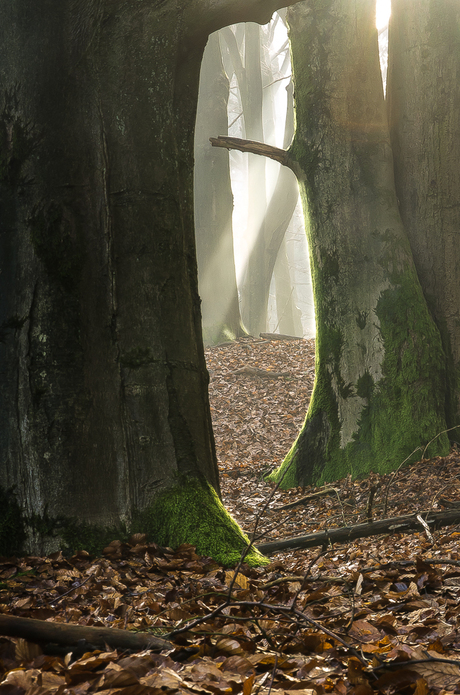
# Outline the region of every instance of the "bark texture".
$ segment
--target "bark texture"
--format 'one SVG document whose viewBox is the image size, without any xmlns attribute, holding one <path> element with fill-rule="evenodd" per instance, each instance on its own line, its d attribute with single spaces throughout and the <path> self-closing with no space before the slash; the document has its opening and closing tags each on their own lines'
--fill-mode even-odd
<svg viewBox="0 0 460 695">
<path fill-rule="evenodd" d="M 1 484 L 15 487 L 29 519 L 34 515 L 70 516 L 106 526 L 129 521 L 133 509 L 144 509 L 158 491 L 168 487 L 177 474 L 200 474 L 219 490 L 207 396 L 207 374 L 203 356 L 193 232 L 192 167 L 194 116 L 202 47 L 178 43 L 177 3 L 164 3 L 161 10 L 116 2 L 106 3 L 54 2 L 45 14 L 34 2 L 18 0 L 1 7 L 1 59 L 3 154 L 7 161 L 2 180 L 2 207 L 8 211 L 2 222 L 2 327 L 10 327 L 3 344 L 0 442 L 2 457 Z"/>
<path fill-rule="evenodd" d="M 193 141 L 200 66 L 208 31 L 226 21 L 236 21 L 243 9 L 239 2 L 191 3 L 179 0 L 150 3 L 121 0 L 48 0 L 45 8 L 32 0 L 14 0 L 0 5 L 0 334 L 0 485 L 8 503 L 0 519 L 0 537 L 11 540 L 10 525 L 27 536 L 24 549 L 38 554 L 53 550 L 67 539 L 69 520 L 78 520 L 99 529 L 127 526 L 147 512 L 173 486 L 199 482 L 196 492 L 219 488 L 207 392 L 208 377 L 203 354 L 193 224 Z M 251 18 L 266 22 L 268 6 L 255 0 L 244 4 Z M 173 546 L 175 538 L 165 533 L 166 541 Z M 206 523 L 202 513 L 195 525 Z"/>
<path fill-rule="evenodd" d="M 455 0 L 428 0 L 421 4 L 413 0 L 406 1 L 394 0 L 390 22 L 388 99 L 392 146 L 394 152 L 396 189 L 402 218 L 408 234 L 419 278 L 430 309 L 440 330 L 447 359 L 448 389 L 446 404 L 446 415 L 449 428 L 460 423 L 460 148 L 460 4 Z M 459 440 L 459 430 L 450 437 Z"/>
<path fill-rule="evenodd" d="M 393 469 L 444 429 L 445 368 L 440 335 L 430 316 L 416 274 L 409 245 L 400 216 L 394 186 L 392 157 L 379 66 L 374 3 L 370 0 L 359 0 L 351 5 L 347 0 L 331 0 L 299 5 L 288 12 L 295 87 L 297 129 L 289 155 L 298 161 L 304 208 L 309 217 L 309 242 L 317 321 L 316 379 L 310 407 L 301 433 L 281 468 L 271 476 L 284 487 L 327 481 L 346 476 Z M 444 434 L 431 445 L 430 454 L 445 453 L 449 444 Z"/>
</svg>

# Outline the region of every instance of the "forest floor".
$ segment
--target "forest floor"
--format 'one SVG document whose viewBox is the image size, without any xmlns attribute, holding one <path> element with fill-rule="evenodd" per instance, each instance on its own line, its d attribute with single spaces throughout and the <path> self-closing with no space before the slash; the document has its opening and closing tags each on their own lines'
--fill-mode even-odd
<svg viewBox="0 0 460 695">
<path fill-rule="evenodd" d="M 137 536 L 128 543 L 113 542 L 98 559 L 82 551 L 70 558 L 58 554 L 45 558 L 0 558 L 0 620 L 9 615 L 57 622 L 151 633 L 169 639 L 174 645 L 160 653 L 148 648 L 128 654 L 108 645 L 97 650 L 88 642 L 42 649 L 22 638 L 0 637 L 0 695 L 82 695 L 89 693 L 132 695 L 175 693 L 217 695 L 275 695 L 404 693 L 417 695 L 460 693 L 460 527 L 448 526 L 431 531 L 420 522 L 420 529 L 409 533 L 393 532 L 350 542 L 275 553 L 267 567 L 252 569 L 243 564 L 236 573 L 197 555 L 189 545 L 170 552 Z M 276 509 L 317 491 L 312 488 L 278 491 L 261 476 L 281 463 L 302 425 L 314 381 L 314 340 L 277 341 L 248 338 L 206 350 L 211 379 L 210 396 L 224 505 L 250 535 L 256 525 L 265 542 L 365 522 L 371 511 L 373 519 L 455 508 L 460 505 L 460 453 L 455 449 L 448 457 L 425 460 L 387 476 L 373 475 L 357 482 L 349 478 L 331 483 L 332 494 L 311 498 L 288 510 Z"/>
</svg>

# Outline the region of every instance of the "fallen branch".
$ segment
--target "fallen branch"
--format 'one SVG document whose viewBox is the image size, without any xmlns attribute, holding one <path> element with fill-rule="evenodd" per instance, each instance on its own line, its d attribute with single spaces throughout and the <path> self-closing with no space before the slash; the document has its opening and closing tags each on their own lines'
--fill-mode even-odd
<svg viewBox="0 0 460 695">
<path fill-rule="evenodd" d="M 231 375 L 244 375 L 253 376 L 261 378 L 276 378 L 284 376 L 289 376 L 289 372 L 276 372 L 253 367 L 246 365 L 242 367 L 228 373 Z"/>
<path fill-rule="evenodd" d="M 351 541 L 356 539 L 376 535 L 421 529 L 421 524 L 417 517 L 417 513 L 409 515 L 379 520 L 368 523 L 360 524 L 321 531 L 316 533 L 275 541 L 257 544 L 256 548 L 263 554 L 268 554 L 289 549 L 322 546 L 326 547 L 330 544 Z M 425 523 L 434 528 L 446 526 L 460 522 L 460 509 L 440 512 L 420 512 L 424 517 Z"/>
<path fill-rule="evenodd" d="M 99 648 L 104 648 L 107 644 L 110 648 L 137 651 L 148 649 L 156 651 L 173 648 L 172 643 L 144 632 L 136 632 L 114 628 L 92 627 L 32 619 L 0 614 L 0 635 L 4 636 L 17 637 L 39 644 L 75 645 L 82 640 Z"/>
<path fill-rule="evenodd" d="M 309 494 L 291 503 L 285 505 L 274 507 L 273 510 L 274 511 L 288 510 L 300 505 L 305 504 L 309 501 L 316 498 L 327 495 L 337 495 L 341 491 L 336 488 L 328 487 L 330 488 L 325 488 L 317 492 Z"/>
<path fill-rule="evenodd" d="M 264 339 L 273 341 L 280 340 L 284 341 L 287 340 L 303 340 L 303 338 L 301 337 L 283 334 L 273 333 L 260 333 L 259 336 Z"/>
</svg>

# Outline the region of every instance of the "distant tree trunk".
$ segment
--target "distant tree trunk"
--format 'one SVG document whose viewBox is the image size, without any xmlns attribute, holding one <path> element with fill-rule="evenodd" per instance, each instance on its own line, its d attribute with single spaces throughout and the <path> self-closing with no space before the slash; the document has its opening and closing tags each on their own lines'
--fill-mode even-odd
<svg viewBox="0 0 460 695">
<path fill-rule="evenodd" d="M 264 217 L 257 232 L 257 241 L 250 252 L 247 263 L 247 272 L 249 276 L 255 276 L 254 268 L 261 266 L 259 277 L 260 285 L 257 290 L 252 296 L 252 304 L 255 315 L 262 317 L 260 321 L 266 323 L 270 285 L 279 251 L 299 198 L 298 185 L 294 175 L 287 167 L 280 167 L 276 184 L 265 212 Z M 284 140 L 283 147 L 288 148 L 291 142 L 294 130 L 293 87 L 289 84 Z"/>
<path fill-rule="evenodd" d="M 46 552 L 63 545 L 101 544 L 115 531 L 143 528 L 159 543 L 175 545 L 185 541 L 196 544 L 199 551 L 227 561 L 236 561 L 247 542 L 218 501 L 219 485 L 207 393 L 208 377 L 203 354 L 193 227 L 193 143 L 200 64 L 208 34 L 226 24 L 241 20 L 268 21 L 277 0 L 202 0 L 198 3 L 170 0 L 152 4 L 102 0 L 76 3 L 72 0 L 50 0 L 45 9 L 33 0 L 13 0 L 0 4 L 0 308 L 1 312 L 0 393 L 0 553 L 17 552 L 21 543 L 28 552 Z"/>
<path fill-rule="evenodd" d="M 301 314 L 295 303 L 296 296 L 294 283 L 291 276 L 288 259 L 286 251 L 286 243 L 284 238 L 279 250 L 274 270 L 277 317 L 276 331 L 283 334 L 302 337 L 303 333 L 301 321 Z"/>
<path fill-rule="evenodd" d="M 241 293 L 241 307 L 243 322 L 251 334 L 256 335 L 266 330 L 267 308 L 263 301 L 264 283 L 265 235 L 266 191 L 265 159 L 250 155 L 248 162 L 248 190 L 249 194 L 246 239 L 248 251 L 248 258 L 243 277 Z M 263 94 L 260 43 L 260 27 L 255 24 L 247 24 L 245 28 L 245 56 L 244 61 L 245 75 L 243 103 L 244 107 L 243 113 L 246 138 L 262 141 L 264 137 L 263 120 Z"/>
<path fill-rule="evenodd" d="M 204 342 L 213 344 L 238 337 L 245 333 L 240 316 L 234 257 L 232 224 L 233 200 L 230 177 L 229 156 L 216 151 L 210 146 L 209 137 L 216 132 L 227 134 L 229 82 L 223 68 L 218 33 L 214 33 L 209 40 L 204 54 L 201 68 L 200 87 L 195 135 L 195 175 L 194 180 L 195 202 L 195 221 L 199 286 L 199 290 L 202 301 L 202 316 Z"/>
<path fill-rule="evenodd" d="M 393 179 L 392 158 L 381 81 L 373 0 L 314 2 L 299 5 L 288 12 L 296 97 L 297 131 L 289 155 L 300 164 L 301 193 L 310 222 L 309 239 L 317 321 L 315 388 L 303 429 L 281 468 L 271 477 L 286 487 L 319 482 L 376 471 L 383 472 L 393 469 L 444 429 L 445 365 L 439 332 L 430 316 L 415 271 L 407 238 L 399 214 Z M 448 440 L 444 434 L 429 448 L 429 455 L 448 452 Z"/>
<path fill-rule="evenodd" d="M 411 0 L 393 0 L 390 29 L 388 97 L 392 146 L 394 154 L 396 190 L 402 218 L 408 234 L 419 278 L 429 307 L 440 330 L 447 358 L 448 392 L 446 406 L 448 427 L 460 424 L 460 145 L 460 6 L 457 0 L 428 0 L 422 3 Z M 459 431 L 452 438 L 459 440 Z"/>
</svg>

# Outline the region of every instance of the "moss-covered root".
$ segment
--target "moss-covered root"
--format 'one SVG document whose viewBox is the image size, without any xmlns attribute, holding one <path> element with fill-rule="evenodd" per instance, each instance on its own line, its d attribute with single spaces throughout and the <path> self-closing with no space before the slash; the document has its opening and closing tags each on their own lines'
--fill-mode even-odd
<svg viewBox="0 0 460 695">
<path fill-rule="evenodd" d="M 198 553 L 212 557 L 214 560 L 227 566 L 236 565 L 250 541 L 235 521 L 225 509 L 214 490 L 208 483 L 195 479 L 188 479 L 161 494 L 148 509 L 139 514 L 134 525 L 136 531 L 147 533 L 150 539 L 161 545 L 176 548 L 184 542 L 195 546 Z M 266 564 L 270 561 L 255 549 L 251 548 L 243 560 L 251 566 L 258 566 Z"/>
</svg>

